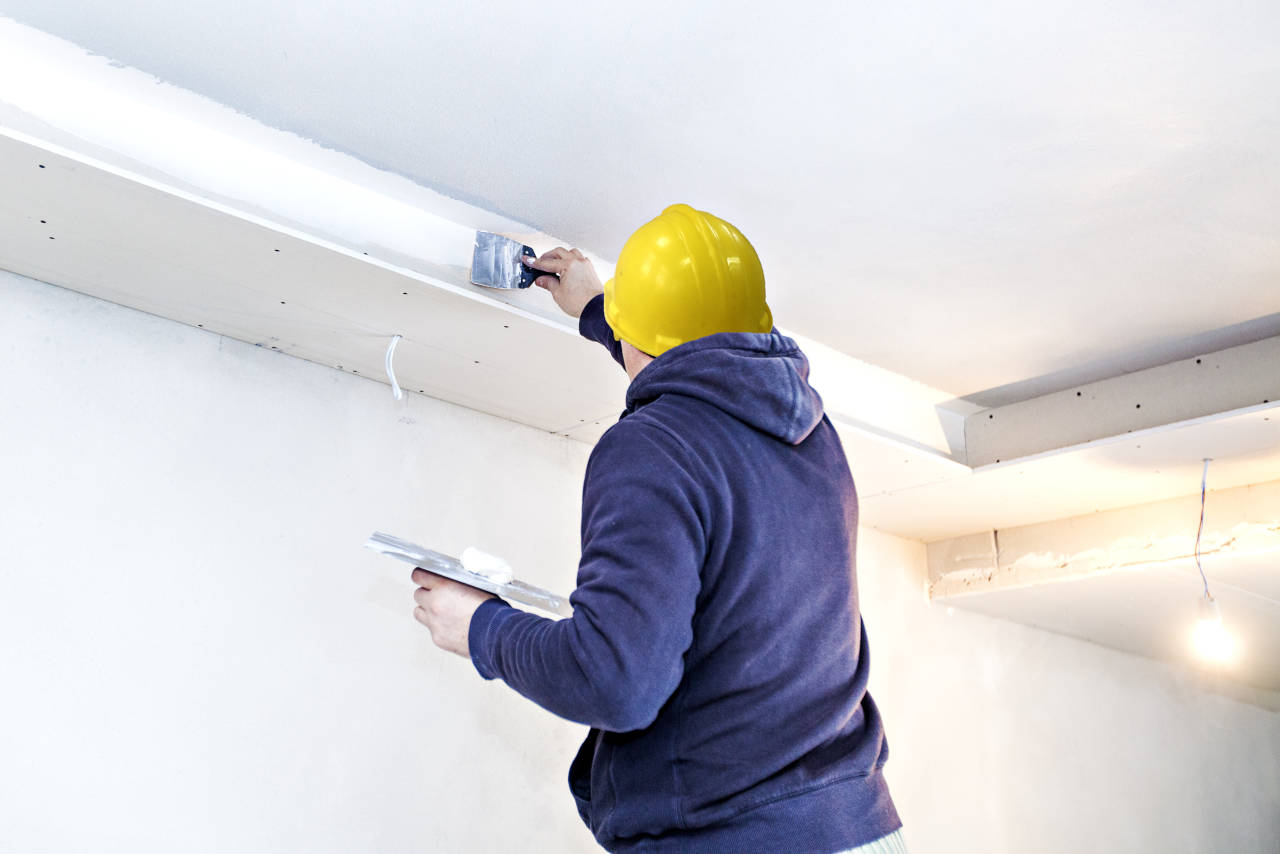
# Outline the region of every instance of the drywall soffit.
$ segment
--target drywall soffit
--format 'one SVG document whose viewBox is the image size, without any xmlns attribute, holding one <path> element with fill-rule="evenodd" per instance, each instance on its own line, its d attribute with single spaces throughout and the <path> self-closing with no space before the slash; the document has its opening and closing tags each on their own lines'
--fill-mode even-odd
<svg viewBox="0 0 1280 854">
<path fill-rule="evenodd" d="M 1280 401 L 1280 336 L 1267 339 L 1080 386 L 1076 388 L 974 413 L 965 418 L 966 462 L 975 468 L 1037 456 L 1092 443 L 1246 411 Z"/>
<path fill-rule="evenodd" d="M 526 303 L 551 303 L 543 293 L 496 294 L 468 283 L 472 231 L 457 240 L 453 224 L 445 224 L 435 244 L 439 255 L 406 266 L 230 208 L 78 156 L 10 129 L 0 129 L 0 167 L 10 191 L 1 203 L 12 240 L 3 247 L 3 266 L 16 272 L 383 381 L 382 356 L 392 335 L 404 335 L 396 360 L 403 386 L 587 441 L 620 410 L 625 376 L 592 345 L 580 339 L 573 321 L 528 309 Z M 946 456 L 960 423 L 935 405 L 948 396 L 806 341 L 816 354 L 813 368 L 833 390 L 833 407 L 871 399 L 870 411 L 885 413 L 879 423 L 853 419 L 834 408 L 830 414 L 882 442 L 939 462 L 951 474 L 967 471 Z M 512 386 L 487 372 L 512 374 Z"/>
</svg>

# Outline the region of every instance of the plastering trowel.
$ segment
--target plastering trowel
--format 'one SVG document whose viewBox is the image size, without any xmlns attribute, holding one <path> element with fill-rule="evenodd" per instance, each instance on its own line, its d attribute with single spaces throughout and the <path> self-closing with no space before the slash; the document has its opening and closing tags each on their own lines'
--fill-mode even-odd
<svg viewBox="0 0 1280 854">
<path fill-rule="evenodd" d="M 365 543 L 366 548 L 388 555 L 417 567 L 498 596 L 538 608 L 561 617 L 572 617 L 572 605 L 564 598 L 548 591 L 514 579 L 504 561 L 474 549 L 464 551 L 462 560 L 417 545 L 381 532 L 374 532 Z"/>
<path fill-rule="evenodd" d="M 536 257 L 536 252 L 532 247 L 494 233 L 478 231 L 475 240 L 470 280 L 475 284 L 497 289 L 522 289 L 530 287 L 538 277 L 552 274 L 532 269 L 522 262 L 522 257 Z"/>
</svg>

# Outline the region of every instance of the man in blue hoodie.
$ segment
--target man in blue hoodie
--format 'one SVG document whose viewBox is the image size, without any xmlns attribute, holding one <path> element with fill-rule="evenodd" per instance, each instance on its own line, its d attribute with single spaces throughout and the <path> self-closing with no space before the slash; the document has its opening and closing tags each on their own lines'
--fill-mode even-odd
<svg viewBox="0 0 1280 854">
<path fill-rule="evenodd" d="M 881 771 L 888 754 L 881 717 L 867 690 L 869 662 L 854 573 L 857 497 L 841 443 L 808 379 L 808 362 L 793 341 L 773 330 L 759 257 L 737 228 L 707 213 L 676 204 L 632 235 L 619 257 L 615 278 L 602 287 L 589 261 L 577 250 L 556 249 L 530 262 L 562 310 L 579 319 L 580 334 L 605 346 L 631 377 L 624 413 L 593 448 L 584 481 L 580 561 L 571 619 L 555 621 L 515 609 L 500 599 L 416 569 L 415 613 L 440 647 L 470 658 L 482 678 L 498 678 L 552 713 L 592 727 L 570 768 L 569 783 L 581 817 L 609 851 L 774 852 L 903 852 L 898 818 Z"/>
</svg>

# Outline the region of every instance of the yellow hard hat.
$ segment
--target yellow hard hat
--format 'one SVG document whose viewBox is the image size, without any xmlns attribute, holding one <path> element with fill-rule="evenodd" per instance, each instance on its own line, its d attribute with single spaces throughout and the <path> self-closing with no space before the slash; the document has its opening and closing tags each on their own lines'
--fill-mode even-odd
<svg viewBox="0 0 1280 854">
<path fill-rule="evenodd" d="M 624 245 L 611 280 L 604 285 L 604 312 L 615 337 L 655 357 L 678 345 L 708 335 L 724 332 L 769 333 L 773 327 L 772 315 L 766 303 L 763 270 L 756 251 L 738 229 L 723 220 L 685 204 L 675 204 L 636 231 Z"/>
</svg>

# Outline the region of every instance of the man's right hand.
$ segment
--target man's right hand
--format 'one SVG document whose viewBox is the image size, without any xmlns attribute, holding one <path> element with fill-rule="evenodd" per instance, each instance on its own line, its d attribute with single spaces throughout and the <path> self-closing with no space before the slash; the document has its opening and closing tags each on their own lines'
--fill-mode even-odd
<svg viewBox="0 0 1280 854">
<path fill-rule="evenodd" d="M 541 276 L 533 283 L 549 291 L 559 307 L 571 317 L 578 318 L 589 301 L 597 295 L 603 293 L 603 287 L 590 261 L 577 249 L 556 248 L 537 258 L 524 257 L 524 262 L 533 269 L 555 275 Z"/>
</svg>

